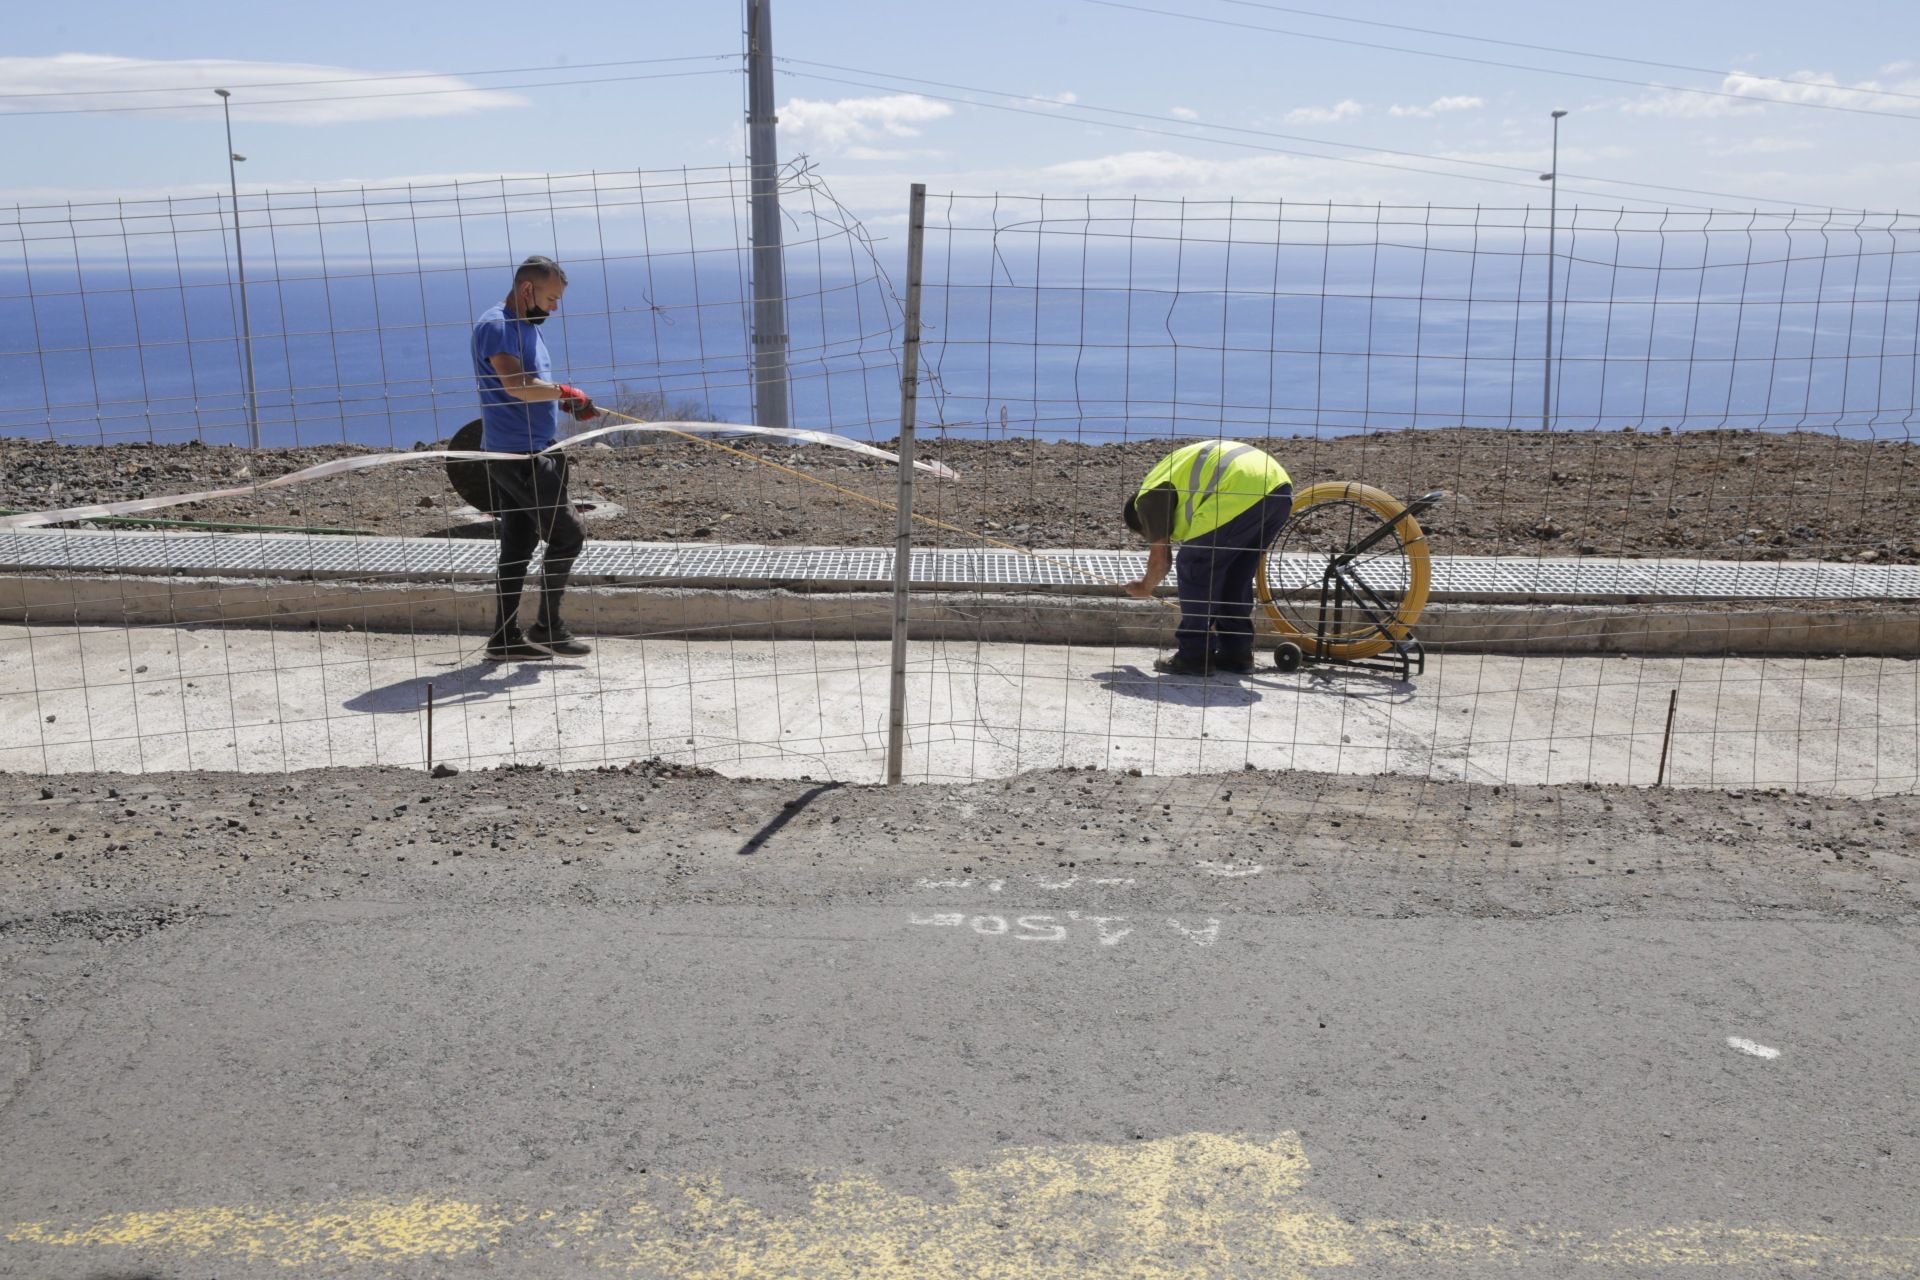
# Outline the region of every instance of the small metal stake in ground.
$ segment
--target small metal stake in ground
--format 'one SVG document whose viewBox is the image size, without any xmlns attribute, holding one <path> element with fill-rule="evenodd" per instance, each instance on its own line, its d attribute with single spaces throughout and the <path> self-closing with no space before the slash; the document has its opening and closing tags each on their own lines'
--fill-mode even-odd
<svg viewBox="0 0 1920 1280">
<path fill-rule="evenodd" d="M 434 687 L 431 681 L 426 684 L 426 705 L 425 709 L 426 723 L 425 727 L 426 737 L 425 764 L 427 771 L 431 773 L 434 766 L 433 735 L 433 719 Z"/>
<path fill-rule="evenodd" d="M 1677 688 L 1671 691 L 1656 782 L 1656 786 L 1663 786 L 1677 703 Z"/>
<path fill-rule="evenodd" d="M 905 671 L 912 536 L 913 465 L 916 417 L 925 196 L 925 184 L 912 184 L 910 202 L 910 221 L 907 251 L 907 286 L 903 324 L 901 426 L 898 454 L 897 522 L 893 572 L 893 607 L 886 780 L 890 785 L 902 781 L 905 711 Z"/>
</svg>

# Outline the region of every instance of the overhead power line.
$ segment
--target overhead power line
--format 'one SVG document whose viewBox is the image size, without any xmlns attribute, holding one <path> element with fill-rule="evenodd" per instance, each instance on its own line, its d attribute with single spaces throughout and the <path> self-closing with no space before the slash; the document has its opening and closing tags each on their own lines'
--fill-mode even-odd
<svg viewBox="0 0 1920 1280">
<path fill-rule="evenodd" d="M 780 63 L 824 68 L 893 81 L 912 86 L 933 86 L 1039 104 L 1030 114 L 1058 118 L 1062 112 L 1082 111 L 1160 122 L 1177 128 L 1155 129 L 1103 121 L 1096 122 L 1110 127 L 1149 134 L 1232 145 L 1248 145 L 1182 131 L 1196 128 L 1368 152 L 1376 154 L 1529 175 L 1537 174 L 1538 168 L 1381 147 L 1168 116 L 1079 102 L 1064 104 L 1055 99 L 801 59 L 781 58 Z M 1830 209 L 1824 202 L 1790 200 L 1566 172 L 1566 177 L 1640 189 L 1780 205 L 1804 209 Z M 808 78 L 894 92 L 894 86 L 802 73 L 788 72 Z M 1347 157 L 1264 147 L 1258 149 L 1347 163 L 1370 163 Z M 1496 180 L 1426 169 L 1409 171 L 1480 181 Z M 997 104 L 925 94 L 941 100 L 990 107 Z M 1085 117 L 1068 116 L 1086 124 Z M 1527 181 L 1513 184 L 1532 188 Z"/>
<path fill-rule="evenodd" d="M 547 72 L 556 71 L 554 66 L 544 65 L 487 70 L 397 73 L 372 76 L 232 83 L 222 81 L 220 87 L 235 89 L 307 87 L 318 85 L 369 83 L 428 78 L 453 78 Z M 210 91 L 214 86 L 208 82 L 189 85 L 132 88 L 44 90 L 0 94 L 0 100 L 57 97 L 75 97 Z M 729 53 L 570 64 L 562 69 L 571 71 L 693 61 L 718 60 L 738 61 L 738 53 Z"/>
<path fill-rule="evenodd" d="M 1920 101 L 1920 93 L 1845 85 L 1837 82 L 1765 75 L 1754 72 L 1679 64 L 1650 59 L 1565 48 L 1350 16 L 1253 0 L 1220 0 L 1220 3 L 1364 26 L 1402 31 L 1464 41 L 1677 71 L 1726 77 L 1735 76 L 1787 85 L 1830 89 L 1848 92 Z"/>
<path fill-rule="evenodd" d="M 1351 46 L 1534 73 L 1760 104 L 1831 111 L 1913 121 L 1920 120 L 1920 114 L 1793 100 L 1637 80 L 1394 45 L 1288 29 L 1157 8 L 1114 0 L 1082 0 L 1083 3 L 1207 24 Z"/>
<path fill-rule="evenodd" d="M 1073 109 L 1061 103 L 1051 110 L 995 103 L 920 91 L 922 97 L 992 110 L 1057 119 L 1070 119 L 1082 124 L 1098 124 L 1127 131 L 1282 155 L 1419 174 L 1426 176 L 1539 190 L 1535 183 L 1424 168 L 1418 166 L 1311 152 L 1228 138 L 1219 138 L 1140 125 L 1116 124 L 1087 117 L 1062 114 Z M 1642 197 L 1561 187 L 1563 191 L 1656 206 L 1712 212 L 1714 207 L 1652 200 Z M 783 71 L 790 77 L 879 90 L 885 92 L 899 92 L 898 86 L 824 75 L 812 72 Z"/>
</svg>

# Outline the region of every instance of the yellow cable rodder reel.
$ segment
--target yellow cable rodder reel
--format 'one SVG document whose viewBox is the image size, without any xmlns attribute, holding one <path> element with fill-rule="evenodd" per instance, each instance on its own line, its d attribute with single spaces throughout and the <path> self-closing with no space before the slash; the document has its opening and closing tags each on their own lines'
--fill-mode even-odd
<svg viewBox="0 0 1920 1280">
<path fill-rule="evenodd" d="M 1259 564 L 1255 596 L 1279 641 L 1275 665 L 1288 672 L 1307 662 L 1375 666 L 1398 671 L 1402 679 L 1424 668 L 1424 652 L 1412 631 L 1427 600 L 1430 583 L 1430 545 L 1416 518 L 1448 495 L 1434 490 L 1406 505 L 1380 489 L 1354 482 L 1322 482 L 1297 494 L 1288 522 Z M 1391 650 L 1393 655 L 1380 664 L 1367 662 Z"/>
</svg>

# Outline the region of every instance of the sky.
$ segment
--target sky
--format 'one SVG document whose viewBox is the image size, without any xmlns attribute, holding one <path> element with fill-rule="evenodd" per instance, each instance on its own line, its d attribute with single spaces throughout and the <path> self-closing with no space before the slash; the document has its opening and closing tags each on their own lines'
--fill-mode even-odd
<svg viewBox="0 0 1920 1280">
<path fill-rule="evenodd" d="M 914 180 L 942 192 L 1509 206 L 1544 203 L 1554 109 L 1568 112 L 1560 125 L 1560 201 L 1590 207 L 1920 209 L 1920 10 L 1911 0 L 1855 0 L 1824 7 L 1770 0 L 1551 6 L 1495 0 L 1446 7 L 1398 0 L 975 0 L 942 6 L 850 0 L 772 0 L 782 159 L 805 155 L 843 203 L 876 222 L 898 217 Z M 574 0 L 566 5 L 339 1 L 320 6 L 95 1 L 13 7 L 1 73 L 0 202 L 28 204 L 225 190 L 226 151 L 215 85 L 229 86 L 243 191 L 726 164 L 743 159 L 742 5 L 736 0 Z"/>
</svg>

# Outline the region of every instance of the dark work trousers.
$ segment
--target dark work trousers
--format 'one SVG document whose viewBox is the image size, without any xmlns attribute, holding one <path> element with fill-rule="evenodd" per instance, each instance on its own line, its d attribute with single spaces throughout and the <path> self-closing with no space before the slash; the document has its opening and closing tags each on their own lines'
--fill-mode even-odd
<svg viewBox="0 0 1920 1280">
<path fill-rule="evenodd" d="M 1292 510 L 1292 489 L 1290 483 L 1273 490 L 1251 508 L 1210 532 L 1180 544 L 1174 565 L 1182 618 L 1176 630 L 1177 656 L 1198 663 L 1214 655 L 1235 660 L 1252 656 L 1254 582 L 1260 558 L 1283 528 Z"/>
<path fill-rule="evenodd" d="M 584 528 L 569 499 L 566 455 L 530 455 L 523 459 L 486 461 L 486 468 L 500 531 L 500 552 L 497 581 L 497 608 L 494 635 L 500 636 L 514 626 L 531 557 L 538 543 L 546 542 L 541 571 L 540 625 L 554 629 L 560 622 L 560 604 L 575 560 L 585 541 Z"/>
</svg>

